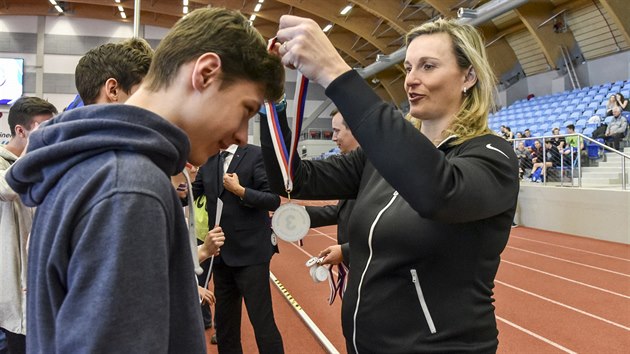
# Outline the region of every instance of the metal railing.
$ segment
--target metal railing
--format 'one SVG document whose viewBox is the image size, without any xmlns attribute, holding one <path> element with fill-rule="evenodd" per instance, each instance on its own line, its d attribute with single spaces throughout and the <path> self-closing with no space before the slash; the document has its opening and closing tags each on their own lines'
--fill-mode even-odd
<svg viewBox="0 0 630 354">
<path fill-rule="evenodd" d="M 587 148 L 586 141 L 591 146 L 596 145 L 602 152 L 600 158 L 604 157 L 604 150 L 621 157 L 621 186 L 622 190 L 627 190 L 626 175 L 626 160 L 630 160 L 630 155 L 623 153 L 582 134 L 576 133 L 572 134 L 549 135 L 536 137 L 510 139 L 514 146 L 516 152 L 519 142 L 524 141 L 539 140 L 542 146 L 542 182 L 545 186 L 548 181 L 548 170 L 555 167 L 554 163 L 560 167 L 560 186 L 564 186 L 564 172 L 568 169 L 571 179 L 571 186 L 575 187 L 575 175 L 577 174 L 577 187 L 582 187 L 582 147 Z M 552 166 L 547 168 L 547 150 L 545 141 L 562 138 L 566 139 L 568 137 L 577 137 L 577 150 L 567 145 L 565 146 L 569 148 L 570 162 L 569 166 L 565 166 L 565 155 L 564 151 L 559 151 L 559 161 L 552 161 Z M 523 164 L 520 163 L 518 167 L 522 168 Z M 592 157 L 588 156 L 590 162 Z"/>
</svg>

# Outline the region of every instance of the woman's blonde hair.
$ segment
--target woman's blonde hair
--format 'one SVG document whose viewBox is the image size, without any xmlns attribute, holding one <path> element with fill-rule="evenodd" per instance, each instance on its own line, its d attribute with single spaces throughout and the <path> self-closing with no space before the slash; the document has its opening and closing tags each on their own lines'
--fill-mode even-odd
<svg viewBox="0 0 630 354">
<path fill-rule="evenodd" d="M 411 30 L 406 36 L 406 46 L 419 36 L 438 33 L 447 33 L 452 40 L 454 53 L 456 57 L 458 66 L 463 69 L 467 69 L 472 66 L 477 76 L 477 82 L 464 93 L 464 100 L 454 119 L 445 131 L 445 136 L 456 135 L 457 139 L 451 144 L 460 144 L 474 137 L 492 133 L 488 126 L 488 113 L 494 105 L 493 95 L 495 88 L 496 78 L 488 62 L 483 39 L 477 30 L 471 25 L 460 24 L 453 20 L 439 19 L 433 22 L 426 23 Z M 407 118 L 419 129 L 421 125 L 421 121 L 407 114 Z"/>
</svg>

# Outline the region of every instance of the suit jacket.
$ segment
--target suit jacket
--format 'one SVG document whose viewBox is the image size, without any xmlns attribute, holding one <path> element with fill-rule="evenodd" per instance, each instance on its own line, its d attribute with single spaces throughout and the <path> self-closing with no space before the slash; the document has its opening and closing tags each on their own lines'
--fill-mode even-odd
<svg viewBox="0 0 630 354">
<path fill-rule="evenodd" d="M 350 263 L 350 257 L 349 238 L 348 221 L 354 206 L 355 200 L 341 200 L 335 205 L 328 205 L 319 207 L 315 206 L 306 206 L 306 210 L 309 215 L 311 222 L 311 227 L 317 227 L 337 224 L 337 239 L 342 251 L 344 262 L 348 267 Z"/>
<path fill-rule="evenodd" d="M 269 212 L 277 209 L 280 204 L 280 197 L 276 194 L 272 193 L 268 184 L 260 147 L 248 144 L 237 149 L 225 173 L 234 173 L 238 175 L 240 184 L 246 189 L 243 199 L 223 188 L 222 178 L 219 178 L 219 155 L 212 156 L 200 169 L 193 184 L 193 194 L 195 198 L 204 193 L 207 199 L 206 207 L 209 217 L 209 223 L 213 223 L 215 218 L 217 194 L 224 203 L 220 224 L 225 234 L 226 239 L 218 259 L 229 266 L 245 266 L 269 262 L 273 254 L 277 249 L 271 242 L 271 230 Z M 210 229 L 215 225 L 209 225 Z"/>
</svg>

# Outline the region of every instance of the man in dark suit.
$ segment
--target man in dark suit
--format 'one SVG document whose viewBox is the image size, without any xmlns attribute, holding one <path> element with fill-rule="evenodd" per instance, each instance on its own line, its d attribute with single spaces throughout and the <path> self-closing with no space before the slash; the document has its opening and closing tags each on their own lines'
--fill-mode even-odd
<svg viewBox="0 0 630 354">
<path fill-rule="evenodd" d="M 219 353 L 242 353 L 241 338 L 241 320 L 242 300 L 244 299 L 260 353 L 283 353 L 283 342 L 274 320 L 269 279 L 269 267 L 271 258 L 277 248 L 271 234 L 269 212 L 277 209 L 280 204 L 279 196 L 271 192 L 268 184 L 260 147 L 252 145 L 240 146 L 233 145 L 219 154 L 210 158 L 200 169 L 193 185 L 193 193 L 195 197 L 205 193 L 207 200 L 206 206 L 210 222 L 215 220 L 218 197 L 223 201 L 222 215 L 219 223 L 225 235 L 225 242 L 218 257 L 214 258 L 213 277 L 216 300 L 215 308 L 216 330 Z"/>
</svg>

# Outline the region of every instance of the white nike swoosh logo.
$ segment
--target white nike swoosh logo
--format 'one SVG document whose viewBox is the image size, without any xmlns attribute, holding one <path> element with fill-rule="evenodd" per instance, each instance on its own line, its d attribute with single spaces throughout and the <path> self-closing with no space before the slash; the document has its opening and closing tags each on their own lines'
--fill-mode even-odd
<svg viewBox="0 0 630 354">
<path fill-rule="evenodd" d="M 502 151 L 494 147 L 490 144 L 487 144 L 486 147 L 487 148 L 491 150 L 497 151 L 498 152 L 505 156 L 505 157 L 509 159 L 509 157 Z"/>
</svg>

